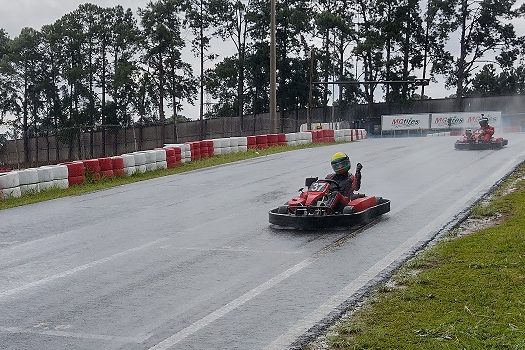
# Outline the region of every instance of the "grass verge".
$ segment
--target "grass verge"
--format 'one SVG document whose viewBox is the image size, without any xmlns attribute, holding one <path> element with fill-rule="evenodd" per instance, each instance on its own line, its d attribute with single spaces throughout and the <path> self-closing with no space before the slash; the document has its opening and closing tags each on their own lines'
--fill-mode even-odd
<svg viewBox="0 0 525 350">
<path fill-rule="evenodd" d="M 484 217 L 500 213 L 504 220 L 498 225 L 486 228 L 469 235 L 443 241 L 428 249 L 410 262 L 393 277 L 391 283 L 379 287 L 372 298 L 350 316 L 336 326 L 332 335 L 328 335 L 326 342 L 329 349 L 525 349 L 525 167 L 523 166 L 497 190 L 491 200 L 477 206 L 473 212 L 474 216 Z"/>
<path fill-rule="evenodd" d="M 79 195 L 123 185 L 165 176 L 177 174 L 191 171 L 235 162 L 300 149 L 321 147 L 335 144 L 328 144 L 317 143 L 297 146 L 276 146 L 265 149 L 257 150 L 251 150 L 208 158 L 184 164 L 181 166 L 173 169 L 159 170 L 131 176 L 111 179 L 106 179 L 96 182 L 89 182 L 79 186 L 75 186 L 67 189 L 51 189 L 46 191 L 35 193 L 29 193 L 19 198 L 9 198 L 4 200 L 0 200 L 0 210 L 31 204 L 64 197 Z"/>
</svg>

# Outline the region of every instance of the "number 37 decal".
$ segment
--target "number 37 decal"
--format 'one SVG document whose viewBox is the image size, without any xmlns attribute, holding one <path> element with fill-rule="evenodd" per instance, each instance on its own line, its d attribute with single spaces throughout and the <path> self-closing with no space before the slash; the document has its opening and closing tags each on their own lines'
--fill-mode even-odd
<svg viewBox="0 0 525 350">
<path fill-rule="evenodd" d="M 310 186 L 309 191 L 314 192 L 322 192 L 327 184 L 326 183 L 316 182 Z"/>
</svg>

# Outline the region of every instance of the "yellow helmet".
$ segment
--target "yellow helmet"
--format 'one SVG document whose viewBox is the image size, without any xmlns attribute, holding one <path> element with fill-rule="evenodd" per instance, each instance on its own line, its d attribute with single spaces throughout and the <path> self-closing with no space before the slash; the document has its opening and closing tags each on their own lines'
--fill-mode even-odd
<svg viewBox="0 0 525 350">
<path fill-rule="evenodd" d="M 331 165 L 334 172 L 338 174 L 342 174 L 346 173 L 350 170 L 351 166 L 351 164 L 348 155 L 342 152 L 338 152 L 331 156 Z"/>
</svg>

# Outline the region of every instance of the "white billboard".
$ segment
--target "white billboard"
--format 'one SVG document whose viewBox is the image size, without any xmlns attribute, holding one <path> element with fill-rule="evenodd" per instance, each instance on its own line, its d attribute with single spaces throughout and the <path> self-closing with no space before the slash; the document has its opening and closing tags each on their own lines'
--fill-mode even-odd
<svg viewBox="0 0 525 350">
<path fill-rule="evenodd" d="M 482 116 L 487 117 L 490 125 L 497 127 L 501 127 L 501 112 L 497 111 L 482 111 L 478 112 L 461 112 L 439 113 L 432 113 L 430 116 L 430 129 L 447 129 L 451 128 L 462 129 L 479 129 L 479 121 Z"/>
<path fill-rule="evenodd" d="M 429 114 L 405 114 L 401 115 L 382 115 L 382 131 L 403 130 L 424 130 L 429 128 Z"/>
</svg>

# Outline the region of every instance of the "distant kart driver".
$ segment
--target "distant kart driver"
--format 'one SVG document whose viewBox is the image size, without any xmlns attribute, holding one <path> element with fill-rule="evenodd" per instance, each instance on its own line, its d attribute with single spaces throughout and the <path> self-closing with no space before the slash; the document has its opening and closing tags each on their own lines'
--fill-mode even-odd
<svg viewBox="0 0 525 350">
<path fill-rule="evenodd" d="M 354 191 L 358 191 L 360 189 L 361 181 L 361 171 L 362 167 L 361 163 L 357 163 L 356 169 L 355 176 L 350 173 L 351 164 L 348 155 L 342 152 L 337 152 L 332 156 L 331 161 L 331 165 L 334 173 L 327 176 L 326 175 L 326 179 L 336 181 L 340 188 L 340 193 L 347 197 L 352 198 Z"/>
<path fill-rule="evenodd" d="M 478 138 L 479 141 L 486 142 L 490 142 L 494 134 L 495 129 L 491 126 L 488 123 L 488 118 L 487 118 L 482 115 L 482 117 L 479 121 L 480 127 L 481 127 L 480 132 Z"/>
</svg>

